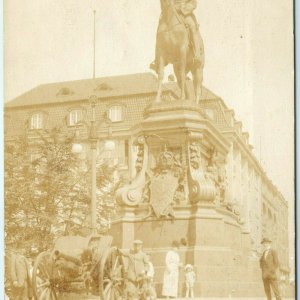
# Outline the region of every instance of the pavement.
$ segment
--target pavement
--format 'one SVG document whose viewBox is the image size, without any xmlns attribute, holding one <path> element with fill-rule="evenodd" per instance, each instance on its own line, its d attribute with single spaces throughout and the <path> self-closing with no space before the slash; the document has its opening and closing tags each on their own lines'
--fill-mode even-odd
<svg viewBox="0 0 300 300">
<path fill-rule="evenodd" d="M 193 298 L 193 300 L 236 300 L 266 300 L 266 298 L 260 297 L 230 297 L 232 298 L 228 297 L 196 297 L 198 298 Z M 74 294 L 70 294 L 62 298 L 61 300 L 93 300 L 97 299 L 99 300 L 99 296 L 93 296 L 89 295 L 89 296 Z M 282 298 L 282 300 L 293 300 L 296 298 Z M 177 298 L 175 299 L 177 300 L 186 300 L 186 298 Z M 166 298 L 159 298 L 156 300 L 166 300 Z M 172 299 L 172 300 L 176 300 L 174 299 Z"/>
</svg>

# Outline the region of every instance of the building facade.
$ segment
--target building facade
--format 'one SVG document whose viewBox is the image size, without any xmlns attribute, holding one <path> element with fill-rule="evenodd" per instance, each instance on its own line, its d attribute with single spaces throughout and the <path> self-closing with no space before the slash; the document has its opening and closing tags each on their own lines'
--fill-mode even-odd
<svg viewBox="0 0 300 300">
<path fill-rule="evenodd" d="M 39 138 L 38 132 L 57 127 L 62 128 L 65 134 L 79 132 L 78 139 L 82 141 L 87 140 L 88 134 L 88 124 L 91 117 L 91 109 L 90 102 L 92 97 L 96 102 L 96 122 L 97 134 L 99 138 L 97 146 L 99 159 L 108 160 L 113 164 L 119 165 L 120 171 L 126 174 L 129 181 L 135 178 L 137 174 L 136 164 L 139 154 L 139 148 L 135 141 L 144 130 L 142 124 L 147 110 L 155 98 L 157 85 L 157 78 L 150 73 L 128 75 L 41 85 L 11 101 L 6 103 L 4 110 L 5 130 L 5 141 L 9 142 L 14 140 L 17 136 L 26 134 L 32 141 Z M 198 106 L 205 129 L 201 130 L 201 140 L 200 153 L 203 167 L 205 171 L 205 178 L 209 178 L 216 191 L 214 203 L 216 208 L 223 208 L 235 216 L 241 233 L 249 237 L 250 252 L 253 260 L 257 261 L 261 250 L 260 243 L 262 237 L 268 237 L 272 239 L 279 254 L 281 273 L 288 278 L 289 271 L 288 240 L 288 203 L 268 177 L 253 154 L 248 133 L 243 131 L 241 122 L 235 120 L 234 111 L 226 106 L 223 100 L 207 89 L 203 87 L 203 98 Z M 175 82 L 169 82 L 164 85 L 163 100 L 171 107 L 177 100 L 178 89 Z M 114 140 L 115 146 L 115 152 L 105 151 L 104 143 L 108 140 Z M 179 146 L 175 143 L 167 146 L 184 160 L 184 153 L 179 151 Z M 82 142 L 84 147 L 83 156 L 89 154 L 89 145 Z M 151 161 L 155 162 L 155 158 L 149 157 L 151 168 Z M 160 128 L 157 135 L 164 131 Z M 33 145 L 32 156 L 35 154 Z M 157 132 L 151 129 L 153 135 Z M 181 108 L 183 113 L 186 108 Z"/>
</svg>

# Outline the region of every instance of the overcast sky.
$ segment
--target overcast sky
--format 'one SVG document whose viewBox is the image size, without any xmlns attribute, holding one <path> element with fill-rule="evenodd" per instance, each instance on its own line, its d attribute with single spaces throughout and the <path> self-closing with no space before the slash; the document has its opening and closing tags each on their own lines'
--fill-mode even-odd
<svg viewBox="0 0 300 300">
<path fill-rule="evenodd" d="M 270 177 L 292 206 L 294 194 L 293 128 L 294 124 L 293 89 L 293 41 L 292 0 L 199 0 L 196 14 L 204 42 L 206 55 L 204 85 L 222 98 L 229 107 L 235 110 L 237 119 L 243 122 L 245 130 L 250 133 L 250 142 L 254 145 L 256 154 Z M 154 57 L 155 36 L 160 10 L 159 0 L 81 0 L 5 0 L 5 101 L 10 100 L 36 86 L 45 83 L 88 78 L 92 76 L 93 46 L 93 10 L 96 10 L 96 77 L 149 71 L 148 66 Z"/>
</svg>

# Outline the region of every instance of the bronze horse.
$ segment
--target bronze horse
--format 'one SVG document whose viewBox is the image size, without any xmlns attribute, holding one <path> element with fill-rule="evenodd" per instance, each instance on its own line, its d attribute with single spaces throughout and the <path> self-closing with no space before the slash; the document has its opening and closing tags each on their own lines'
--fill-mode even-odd
<svg viewBox="0 0 300 300">
<path fill-rule="evenodd" d="M 156 57 L 158 80 L 158 90 L 156 98 L 156 102 L 161 102 L 162 83 L 164 75 L 164 67 L 169 64 L 173 64 L 173 67 L 177 82 L 181 91 L 180 99 L 185 100 L 188 93 L 186 82 L 187 73 L 191 72 L 193 77 L 194 97 L 197 104 L 200 99 L 202 91 L 203 72 L 204 60 L 204 51 L 203 42 L 201 38 L 201 48 L 199 56 L 201 57 L 201 64 L 194 64 L 194 48 L 191 42 L 189 29 L 187 27 L 182 18 L 177 11 L 173 0 L 161 0 L 161 4 L 162 12 L 159 27 L 157 34 Z"/>
</svg>

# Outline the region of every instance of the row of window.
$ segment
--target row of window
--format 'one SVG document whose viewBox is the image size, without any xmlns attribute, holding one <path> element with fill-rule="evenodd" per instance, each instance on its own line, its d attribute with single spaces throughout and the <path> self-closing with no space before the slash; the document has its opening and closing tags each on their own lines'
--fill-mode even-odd
<svg viewBox="0 0 300 300">
<path fill-rule="evenodd" d="M 123 107 L 120 105 L 116 105 L 110 107 L 107 113 L 107 118 L 112 122 L 119 122 L 123 121 L 124 115 L 123 111 Z M 40 129 L 44 128 L 45 122 L 45 114 L 41 112 L 37 112 L 32 115 L 30 119 L 30 129 Z M 68 126 L 74 126 L 78 123 L 83 120 L 83 111 L 80 109 L 74 109 L 69 112 L 68 119 Z"/>
</svg>

